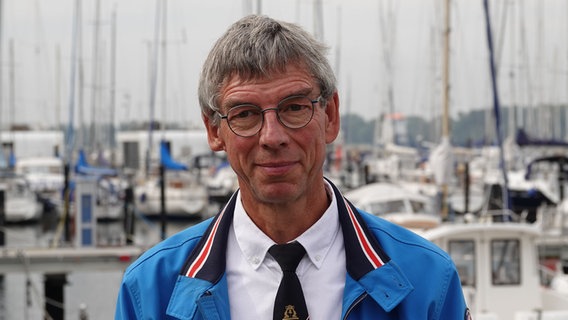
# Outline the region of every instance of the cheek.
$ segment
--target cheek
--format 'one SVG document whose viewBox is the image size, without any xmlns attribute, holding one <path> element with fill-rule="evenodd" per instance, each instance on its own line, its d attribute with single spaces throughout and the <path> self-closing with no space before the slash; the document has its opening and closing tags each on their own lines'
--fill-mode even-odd
<svg viewBox="0 0 568 320">
<path fill-rule="evenodd" d="M 225 145 L 228 158 L 229 161 L 232 165 L 235 171 L 242 171 L 245 166 L 252 161 L 252 153 L 250 147 L 245 144 L 240 144 L 233 140 L 231 143 Z"/>
</svg>

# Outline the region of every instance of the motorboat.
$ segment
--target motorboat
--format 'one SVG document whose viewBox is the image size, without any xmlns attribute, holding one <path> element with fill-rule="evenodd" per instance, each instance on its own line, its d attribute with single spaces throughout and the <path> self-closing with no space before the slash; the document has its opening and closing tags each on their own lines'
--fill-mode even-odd
<svg viewBox="0 0 568 320">
<path fill-rule="evenodd" d="M 418 192 L 414 192 L 410 189 L 394 183 L 386 182 L 374 182 L 346 192 L 345 197 L 349 200 L 357 207 L 363 210 L 410 229 L 426 229 L 438 226 L 441 222 L 441 218 L 435 209 L 435 202 L 432 198 Z"/>
<path fill-rule="evenodd" d="M 48 201 L 52 203 L 56 203 L 61 200 L 61 196 L 64 185 L 64 168 L 63 159 L 56 157 L 29 157 L 27 158 L 21 158 L 16 161 L 14 170 L 17 174 L 21 175 L 27 180 L 32 191 L 37 194 L 41 201 Z"/>
<path fill-rule="evenodd" d="M 185 217 L 199 217 L 207 207 L 208 203 L 208 198 L 206 186 L 198 182 L 191 173 L 184 171 L 167 171 L 164 177 L 164 192 L 165 210 L 168 216 Z M 137 211 L 143 215 L 149 217 L 158 217 L 161 213 L 162 189 L 159 176 L 152 176 L 141 181 L 135 186 L 135 206 Z"/>
<path fill-rule="evenodd" d="M 467 303 L 471 310 L 473 319 L 480 320 L 539 319 L 543 320 L 568 319 L 568 295 L 548 285 L 543 284 L 537 245 L 542 234 L 542 230 L 539 224 L 503 222 L 493 222 L 493 218 L 463 223 L 447 223 L 419 233 L 436 244 L 450 254 L 458 270 Z"/>
<path fill-rule="evenodd" d="M 36 221 L 41 217 L 43 210 L 43 206 L 38 200 L 37 196 L 32 190 L 27 180 L 23 176 L 15 174 L 12 172 L 2 172 L 0 175 L 0 188 L 4 190 L 4 199 L 5 221 L 11 223 L 20 223 Z"/>
</svg>

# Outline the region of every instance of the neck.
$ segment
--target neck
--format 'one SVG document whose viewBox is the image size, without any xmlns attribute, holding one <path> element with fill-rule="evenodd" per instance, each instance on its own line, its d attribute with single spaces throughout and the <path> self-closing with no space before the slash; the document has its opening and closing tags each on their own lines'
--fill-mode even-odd
<svg viewBox="0 0 568 320">
<path fill-rule="evenodd" d="M 266 203 L 255 201 L 247 201 L 251 198 L 241 193 L 242 204 L 245 210 L 253 222 L 268 236 L 278 244 L 282 244 L 294 240 L 316 223 L 325 212 L 331 202 L 323 183 L 320 190 L 310 192 L 309 196 L 304 196 L 294 201 L 288 201 L 280 203 Z"/>
</svg>

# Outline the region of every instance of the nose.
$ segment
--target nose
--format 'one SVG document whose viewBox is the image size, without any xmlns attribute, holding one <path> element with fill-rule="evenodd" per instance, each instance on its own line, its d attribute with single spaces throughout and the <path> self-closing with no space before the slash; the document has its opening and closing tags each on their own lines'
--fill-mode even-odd
<svg viewBox="0 0 568 320">
<path fill-rule="evenodd" d="M 263 110 L 263 123 L 259 133 L 260 137 L 260 141 L 259 141 L 261 145 L 270 148 L 276 148 L 287 144 L 289 138 L 286 132 L 286 128 L 282 125 L 278 119 L 277 114 L 276 108 L 271 108 Z"/>
</svg>

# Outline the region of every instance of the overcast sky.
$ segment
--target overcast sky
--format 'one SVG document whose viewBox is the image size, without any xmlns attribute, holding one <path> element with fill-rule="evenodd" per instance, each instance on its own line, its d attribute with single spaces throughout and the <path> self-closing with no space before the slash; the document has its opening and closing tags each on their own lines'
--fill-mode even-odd
<svg viewBox="0 0 568 320">
<path fill-rule="evenodd" d="M 338 75 L 342 113 L 352 112 L 371 119 L 391 110 L 407 114 L 418 114 L 428 117 L 440 115 L 442 102 L 442 68 L 443 0 L 322 0 L 322 38 L 330 47 L 329 57 Z M 69 122 L 70 108 L 71 49 L 75 0 L 3 0 L 2 43 L 2 97 L 1 124 L 27 123 L 35 127 Z M 110 120 L 111 56 L 112 15 L 116 11 L 116 103 L 114 116 L 117 122 L 125 120 L 146 120 L 150 118 L 149 59 L 154 41 L 157 0 L 100 0 L 100 16 L 95 16 L 97 0 L 83 0 L 81 26 L 84 85 L 82 111 L 78 109 L 79 93 L 75 92 L 75 123 L 97 121 Z M 501 104 L 513 103 L 534 106 L 544 103 L 559 103 L 568 101 L 568 49 L 568 6 L 565 0 L 505 0 L 490 1 L 499 64 Z M 202 62 L 213 43 L 229 25 L 250 10 L 256 10 L 259 2 L 262 13 L 281 19 L 298 23 L 314 33 L 317 29 L 313 0 L 267 0 L 248 4 L 244 1 L 228 0 L 159 0 L 167 5 L 166 44 L 167 57 L 165 102 L 161 90 L 161 78 L 158 84 L 155 119 L 200 124 L 199 109 L 196 96 L 197 82 Z M 451 9 L 450 108 L 452 114 L 475 109 L 487 109 L 492 105 L 485 23 L 482 0 L 451 0 Z M 393 93 L 392 106 L 387 98 L 390 87 Z M 160 59 L 159 74 L 164 70 Z M 93 46 L 98 36 L 98 50 Z M 97 112 L 92 111 L 92 105 L 97 105 Z"/>
</svg>

